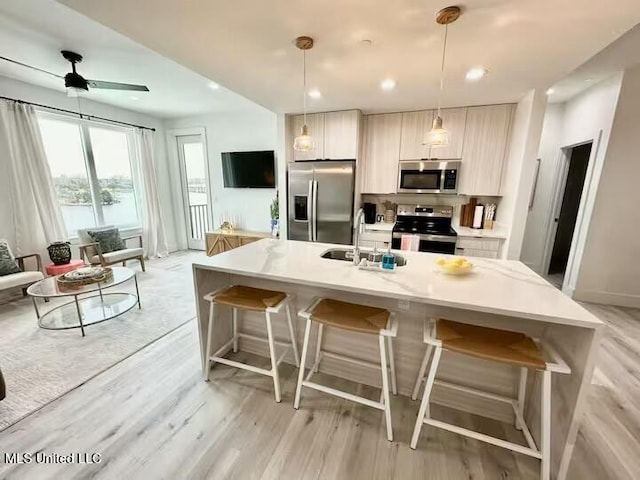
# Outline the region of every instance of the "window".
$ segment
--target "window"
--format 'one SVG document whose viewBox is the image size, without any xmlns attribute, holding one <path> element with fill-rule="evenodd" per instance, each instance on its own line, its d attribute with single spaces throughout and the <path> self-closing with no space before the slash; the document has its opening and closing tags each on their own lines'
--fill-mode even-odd
<svg viewBox="0 0 640 480">
<path fill-rule="evenodd" d="M 80 229 L 102 225 L 115 225 L 119 227 L 132 227 L 140 225 L 140 211 L 136 183 L 132 168 L 133 156 L 132 152 L 133 130 L 64 116 L 40 113 L 38 119 L 45 151 L 50 167 L 56 191 L 68 233 L 73 236 Z"/>
</svg>

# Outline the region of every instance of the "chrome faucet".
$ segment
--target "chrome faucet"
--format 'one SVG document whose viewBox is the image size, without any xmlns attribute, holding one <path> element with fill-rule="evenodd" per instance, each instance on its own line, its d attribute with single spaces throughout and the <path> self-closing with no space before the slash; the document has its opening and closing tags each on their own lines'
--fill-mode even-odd
<svg viewBox="0 0 640 480">
<path fill-rule="evenodd" d="M 356 214 L 355 223 L 354 241 L 353 260 L 354 265 L 358 266 L 360 262 L 360 249 L 359 245 L 360 237 L 360 233 L 362 232 L 364 221 L 364 211 L 361 207 Z"/>
</svg>

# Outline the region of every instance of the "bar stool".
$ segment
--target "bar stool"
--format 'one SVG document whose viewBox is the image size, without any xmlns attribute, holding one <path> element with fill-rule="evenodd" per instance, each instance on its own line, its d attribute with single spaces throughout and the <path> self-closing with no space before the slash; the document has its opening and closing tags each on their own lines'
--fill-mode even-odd
<svg viewBox="0 0 640 480">
<path fill-rule="evenodd" d="M 424 324 L 424 341 L 428 346 L 411 396 L 415 400 L 424 376 L 429 359 L 433 349 L 434 353 L 411 442 L 411 449 L 416 448 L 423 423 L 429 425 L 456 433 L 536 458 L 541 460 L 541 480 L 548 480 L 550 476 L 550 436 L 551 372 L 571 374 L 569 367 L 549 345 L 545 345 L 545 350 L 554 361 L 546 362 L 539 344 L 531 338 L 521 333 L 459 323 L 443 319 L 431 320 Z M 514 411 L 516 428 L 523 431 L 528 447 L 490 436 L 431 418 L 429 408 L 429 400 L 434 384 L 459 391 L 510 404 Z M 504 363 L 520 368 L 518 398 L 511 398 L 435 379 L 441 355 L 443 350 L 455 352 L 478 358 Z M 542 373 L 540 448 L 538 448 L 524 420 L 524 410 L 528 369 L 534 369 Z"/>
<path fill-rule="evenodd" d="M 389 441 L 393 440 L 389 394 L 388 367 L 390 371 L 392 392 L 397 395 L 396 377 L 392 342 L 392 338 L 397 336 L 398 323 L 394 313 L 384 309 L 354 304 L 331 299 L 315 298 L 307 309 L 299 311 L 299 316 L 306 319 L 306 324 L 302 354 L 294 404 L 294 408 L 298 410 L 301 397 L 302 386 L 307 387 L 384 411 L 386 421 L 387 437 Z M 311 381 L 312 375 L 319 370 L 320 361 L 324 357 L 331 358 L 353 363 L 362 366 L 381 369 L 382 379 L 382 389 L 380 401 L 376 402 L 366 398 L 316 383 Z M 370 362 L 322 350 L 322 341 L 324 326 L 362 333 L 379 335 L 380 364 Z M 314 364 L 305 378 L 304 374 L 312 321 L 318 323 L 318 334 Z M 387 346 L 389 358 L 389 368 L 387 364 Z"/>
<path fill-rule="evenodd" d="M 210 302 L 210 308 L 207 335 L 206 359 L 203 368 L 203 376 L 205 381 L 209 380 L 209 368 L 215 362 L 273 377 L 276 402 L 281 402 L 281 397 L 278 367 L 289 350 L 289 347 L 277 359 L 275 345 L 282 345 L 293 348 L 296 366 L 300 365 L 299 355 L 292 322 L 290 307 L 291 296 L 282 292 L 268 290 L 238 285 L 220 289 L 204 296 L 205 300 Z M 268 343 L 269 347 L 271 363 L 271 369 L 267 370 L 222 357 L 230 347 L 237 353 L 240 338 L 247 338 Z M 232 323 L 233 333 L 232 338 L 215 352 L 211 354 L 213 329 L 215 320 L 215 308 L 217 304 L 232 307 Z M 238 331 L 238 310 L 264 312 L 266 321 L 267 339 Z M 289 332 L 290 342 L 274 340 L 270 315 L 280 313 L 283 307 L 286 313 Z"/>
</svg>

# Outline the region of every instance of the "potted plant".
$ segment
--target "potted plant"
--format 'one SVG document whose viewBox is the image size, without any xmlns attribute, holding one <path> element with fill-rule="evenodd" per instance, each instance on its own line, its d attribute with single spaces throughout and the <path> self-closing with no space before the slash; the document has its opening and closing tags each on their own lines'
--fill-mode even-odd
<svg viewBox="0 0 640 480">
<path fill-rule="evenodd" d="M 276 196 L 271 203 L 270 207 L 271 223 L 271 233 L 272 237 L 279 237 L 279 192 L 277 192 Z"/>
</svg>

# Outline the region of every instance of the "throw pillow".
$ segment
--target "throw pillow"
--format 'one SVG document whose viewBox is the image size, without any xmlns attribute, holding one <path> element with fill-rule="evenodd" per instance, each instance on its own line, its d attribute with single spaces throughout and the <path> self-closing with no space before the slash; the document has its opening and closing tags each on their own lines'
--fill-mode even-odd
<svg viewBox="0 0 640 480">
<path fill-rule="evenodd" d="M 93 241 L 99 243 L 102 253 L 107 253 L 119 250 L 122 250 L 126 248 L 124 241 L 121 238 L 119 230 L 116 228 L 96 231 L 86 231 Z"/>
<path fill-rule="evenodd" d="M 9 248 L 8 243 L 4 242 L 0 242 L 0 276 L 3 276 L 11 274 L 20 273 L 21 270 L 16 263 L 15 259 L 12 254 Z"/>
</svg>

